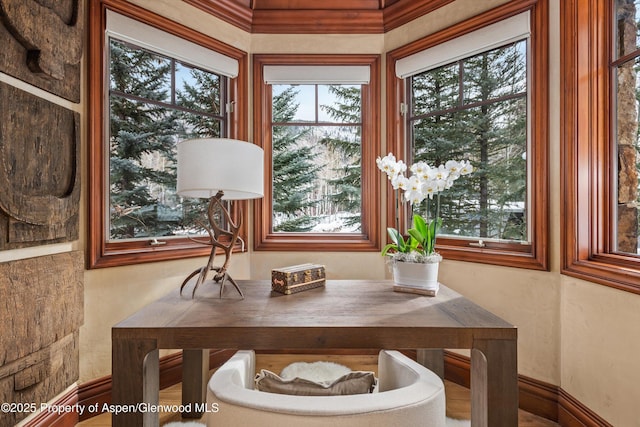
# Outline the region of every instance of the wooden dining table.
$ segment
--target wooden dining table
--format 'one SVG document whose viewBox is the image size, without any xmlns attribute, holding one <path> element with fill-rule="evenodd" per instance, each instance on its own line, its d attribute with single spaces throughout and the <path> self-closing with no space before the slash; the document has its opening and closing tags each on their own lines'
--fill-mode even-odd
<svg viewBox="0 0 640 427">
<path fill-rule="evenodd" d="M 183 349 L 183 405 L 190 410 L 185 416 L 197 417 L 201 414 L 206 395 L 209 349 L 300 350 L 361 349 L 418 349 L 420 354 L 432 354 L 424 359 L 437 365 L 443 349 L 470 349 L 471 363 L 471 427 L 516 427 L 518 422 L 517 345 L 517 328 L 442 284 L 435 297 L 393 291 L 393 282 L 379 280 L 328 280 L 325 286 L 290 295 L 271 292 L 270 281 L 239 281 L 238 285 L 243 289 L 244 298 L 227 286 L 222 297 L 218 296 L 218 284 L 210 282 L 202 284 L 193 298 L 189 289 L 181 295 L 178 289 L 141 309 L 112 327 L 112 426 L 157 426 L 159 418 L 157 409 L 159 394 L 159 349 Z"/>
</svg>

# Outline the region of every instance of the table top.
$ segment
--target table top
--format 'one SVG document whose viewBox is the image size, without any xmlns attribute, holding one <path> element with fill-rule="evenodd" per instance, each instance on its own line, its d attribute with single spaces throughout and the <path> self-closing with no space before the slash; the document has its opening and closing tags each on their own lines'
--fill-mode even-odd
<svg viewBox="0 0 640 427">
<path fill-rule="evenodd" d="M 328 280 L 325 286 L 290 295 L 285 295 L 273 292 L 269 281 L 236 281 L 246 295 L 243 300 L 228 283 L 222 298 L 218 298 L 219 285 L 210 281 L 201 284 L 192 300 L 189 285 L 181 296 L 178 289 L 145 307 L 112 328 L 112 339 L 156 339 L 158 348 L 250 348 L 254 349 L 303 348 L 472 348 L 474 339 L 517 339 L 517 328 L 445 286 L 441 286 L 436 298 L 394 291 L 390 281 L 352 280 Z"/>
</svg>

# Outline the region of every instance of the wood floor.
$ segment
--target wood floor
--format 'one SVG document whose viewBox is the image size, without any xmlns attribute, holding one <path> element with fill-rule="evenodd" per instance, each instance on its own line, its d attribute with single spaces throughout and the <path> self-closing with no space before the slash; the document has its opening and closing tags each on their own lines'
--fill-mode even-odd
<svg viewBox="0 0 640 427">
<path fill-rule="evenodd" d="M 257 369 L 268 369 L 274 372 L 280 372 L 283 367 L 294 361 L 304 361 L 325 360 L 332 361 L 348 366 L 353 370 L 361 370 L 376 371 L 376 358 L 372 356 L 346 356 L 282 355 L 258 355 L 256 362 Z M 451 382 L 445 380 L 445 389 L 447 404 L 447 417 L 462 419 L 470 419 L 470 393 L 468 389 Z M 519 410 L 519 427 L 558 427 L 558 424 L 526 412 Z M 181 400 L 181 384 L 177 384 L 166 389 L 160 391 L 160 404 L 179 404 Z M 103 414 L 82 422 L 77 426 L 86 427 L 111 427 L 111 414 Z M 175 421 L 181 421 L 180 414 L 160 413 L 160 425 Z"/>
</svg>

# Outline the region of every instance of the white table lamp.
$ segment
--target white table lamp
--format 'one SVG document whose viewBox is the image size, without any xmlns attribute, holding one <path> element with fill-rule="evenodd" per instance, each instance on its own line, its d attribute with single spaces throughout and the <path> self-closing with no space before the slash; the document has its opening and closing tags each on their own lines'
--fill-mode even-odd
<svg viewBox="0 0 640 427">
<path fill-rule="evenodd" d="M 192 293 L 193 297 L 198 286 L 204 282 L 209 271 L 216 271 L 213 280 L 220 284 L 220 297 L 223 292 L 225 281 L 229 280 L 243 298 L 244 296 L 238 285 L 230 276 L 227 271 L 233 248 L 237 240 L 242 221 L 242 211 L 239 215 L 238 224 L 234 223 L 229 212 L 220 200 L 243 200 L 263 197 L 264 173 L 262 148 L 248 142 L 224 138 L 204 138 L 180 141 L 177 145 L 177 194 L 183 197 L 210 198 L 207 213 L 209 224 L 207 230 L 212 248 L 207 265 L 192 272 L 183 282 L 179 292 L 181 292 L 190 279 L 199 274 L 199 276 Z M 220 267 L 213 267 L 217 247 L 225 252 L 225 263 Z M 221 210 L 229 227 L 223 229 L 215 220 L 215 210 Z M 220 236 L 228 236 L 231 240 L 226 244 L 220 241 Z"/>
</svg>

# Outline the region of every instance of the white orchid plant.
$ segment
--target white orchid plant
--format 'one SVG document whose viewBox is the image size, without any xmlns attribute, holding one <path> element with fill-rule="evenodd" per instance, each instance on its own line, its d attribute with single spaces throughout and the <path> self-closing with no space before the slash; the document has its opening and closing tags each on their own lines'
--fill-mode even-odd
<svg viewBox="0 0 640 427">
<path fill-rule="evenodd" d="M 460 161 L 450 160 L 437 167 L 433 167 L 422 161 L 417 162 L 409 167 L 412 176 L 406 177 L 407 165 L 401 160 L 396 160 L 394 154 L 390 153 L 382 158 L 378 157 L 376 161 L 378 168 L 385 173 L 389 179 L 394 190 L 404 192 L 402 199 L 414 206 L 418 206 L 425 200 L 430 201 L 436 195 L 437 204 L 435 218 L 429 221 L 417 213 L 413 215 L 413 227 L 407 231 L 409 235 L 406 241 L 397 228 L 387 228 L 391 242 L 383 248 L 382 255 L 391 255 L 394 260 L 419 263 L 430 262 L 439 262 L 443 258 L 435 251 L 436 237 L 443 221 L 439 216 L 439 200 L 440 193 L 450 188 L 459 177 L 470 174 L 474 169 L 469 161 Z M 399 197 L 395 198 L 399 203 Z"/>
</svg>

